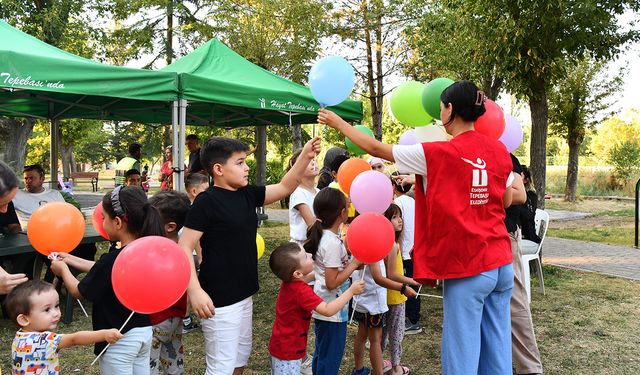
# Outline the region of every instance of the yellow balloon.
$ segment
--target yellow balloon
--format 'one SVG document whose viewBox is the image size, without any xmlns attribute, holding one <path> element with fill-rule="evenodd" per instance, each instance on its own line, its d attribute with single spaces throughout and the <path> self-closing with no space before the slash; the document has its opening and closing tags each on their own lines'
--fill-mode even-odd
<svg viewBox="0 0 640 375">
<path fill-rule="evenodd" d="M 264 255 L 265 249 L 265 243 L 263 238 L 258 232 L 256 235 L 257 255 L 258 260 Z"/>
</svg>

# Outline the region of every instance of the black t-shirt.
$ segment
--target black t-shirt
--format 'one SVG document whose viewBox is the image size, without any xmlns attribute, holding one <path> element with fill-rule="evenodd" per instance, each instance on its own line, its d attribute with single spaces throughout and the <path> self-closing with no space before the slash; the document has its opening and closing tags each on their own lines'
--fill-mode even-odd
<svg viewBox="0 0 640 375">
<path fill-rule="evenodd" d="M 520 225 L 519 217 L 520 215 L 520 205 L 516 205 L 512 204 L 511 206 L 505 209 L 506 214 L 505 221 L 505 225 L 508 232 L 515 232 Z M 510 154 L 512 160 L 513 168 L 513 172 L 520 174 L 522 173 L 522 167 L 520 163 L 516 157 L 512 154 Z"/>
<path fill-rule="evenodd" d="M 527 239 L 536 243 L 540 243 L 541 239 L 536 232 L 535 225 L 535 216 L 537 207 L 537 203 L 538 199 L 537 194 L 533 191 L 527 191 L 527 200 L 525 204 L 520 206 L 519 215 L 521 226 L 523 239 Z"/>
<path fill-rule="evenodd" d="M 189 173 L 197 173 L 203 170 L 204 170 L 200 160 L 200 150 L 199 150 L 194 153 L 190 153 L 189 158 L 189 162 L 188 169 Z"/>
<path fill-rule="evenodd" d="M 122 249 L 109 252 L 101 257 L 90 270 L 88 274 L 78 283 L 78 288 L 82 296 L 93 303 L 92 318 L 93 329 L 95 330 L 115 328 L 118 329 L 122 326 L 131 313 L 131 311 L 121 304 L 115 294 L 111 281 L 112 269 L 115 261 Z M 150 320 L 148 315 L 135 313 L 131 319 L 121 332 L 124 334 L 133 328 L 151 326 Z M 94 352 L 97 356 L 107 344 L 105 341 L 94 345 Z"/>
<path fill-rule="evenodd" d="M 11 224 L 19 224 L 19 221 L 16 214 L 14 206 L 12 201 L 8 203 L 7 211 L 4 213 L 0 213 L 0 231 L 1 231 Z"/>
<path fill-rule="evenodd" d="M 200 266 L 199 280 L 202 287 L 212 299 L 215 307 L 224 307 L 241 301 L 257 292 L 258 287 L 256 235 L 258 222 L 256 208 L 264 204 L 266 187 L 250 185 L 233 191 L 214 186 L 197 196 L 187 216 L 184 226 L 203 233 L 200 242 L 203 260 Z"/>
</svg>

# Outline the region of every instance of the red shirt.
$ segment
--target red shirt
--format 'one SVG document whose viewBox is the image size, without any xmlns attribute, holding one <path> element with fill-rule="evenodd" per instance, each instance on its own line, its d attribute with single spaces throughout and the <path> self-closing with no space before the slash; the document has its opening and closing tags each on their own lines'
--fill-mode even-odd
<svg viewBox="0 0 640 375">
<path fill-rule="evenodd" d="M 447 142 L 422 143 L 427 166 L 427 187 L 425 195 L 422 177 L 417 179 L 415 193 L 416 208 L 414 254 L 414 280 L 461 278 L 476 275 L 512 262 L 512 253 L 509 237 L 504 224 L 505 213 L 502 199 L 512 167 L 510 156 L 502 144 L 475 131 L 467 131 Z"/>
<path fill-rule="evenodd" d="M 297 360 L 303 358 L 305 355 L 307 343 L 307 334 L 309 329 L 312 311 L 324 301 L 312 291 L 314 290 L 307 284 L 299 281 L 292 282 L 282 282 L 276 303 L 276 315 L 270 340 L 268 350 L 272 356 L 282 360 Z"/>
<path fill-rule="evenodd" d="M 152 326 L 158 324 L 169 318 L 174 317 L 184 318 L 186 316 L 187 308 L 187 293 L 185 292 L 181 298 L 173 305 L 167 309 L 154 314 L 149 315 Z"/>
</svg>

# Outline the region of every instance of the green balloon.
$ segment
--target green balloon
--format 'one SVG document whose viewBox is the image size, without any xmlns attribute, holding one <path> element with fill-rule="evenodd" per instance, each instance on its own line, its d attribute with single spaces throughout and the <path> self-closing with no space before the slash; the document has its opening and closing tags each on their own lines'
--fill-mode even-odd
<svg viewBox="0 0 640 375">
<path fill-rule="evenodd" d="M 345 137 L 345 141 L 347 149 L 353 154 L 358 156 L 366 154 L 366 152 L 353 143 L 349 138 Z M 369 136 L 373 138 L 374 136 L 372 130 L 367 127 L 368 126 L 360 125 L 355 125 L 354 128 L 364 134 Z"/>
<path fill-rule="evenodd" d="M 401 84 L 393 90 L 390 101 L 390 106 L 394 117 L 401 123 L 414 127 L 423 126 L 429 124 L 433 119 L 425 110 L 422 104 L 422 94 L 425 88 L 424 83 L 413 81 L 409 81 Z"/>
<path fill-rule="evenodd" d="M 452 84 L 456 82 L 448 78 L 437 78 L 427 83 L 425 88 L 422 94 L 422 104 L 427 113 L 431 116 L 436 119 L 440 119 L 440 97 L 443 91 Z"/>
</svg>

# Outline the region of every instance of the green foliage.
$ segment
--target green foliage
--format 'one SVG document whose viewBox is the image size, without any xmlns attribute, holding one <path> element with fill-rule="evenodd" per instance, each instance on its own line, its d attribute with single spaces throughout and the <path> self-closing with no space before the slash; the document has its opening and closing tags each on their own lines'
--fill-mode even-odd
<svg viewBox="0 0 640 375">
<path fill-rule="evenodd" d="M 45 170 L 49 170 L 50 150 L 50 131 L 48 121 L 38 120 L 34 126 L 32 135 L 27 142 L 26 153 L 26 165 L 35 164 L 40 164 Z"/>
<path fill-rule="evenodd" d="M 632 141 L 640 145 L 640 111 L 633 110 L 623 115 L 609 118 L 599 124 L 590 146 L 590 150 L 596 159 L 602 163 L 606 163 L 613 147 L 621 144 L 624 140 Z"/>
<path fill-rule="evenodd" d="M 628 181 L 631 176 L 640 170 L 640 144 L 631 140 L 625 140 L 622 142 L 615 145 L 610 149 L 608 159 L 609 163 L 614 166 L 614 172 L 617 177 L 623 180 Z"/>
</svg>

